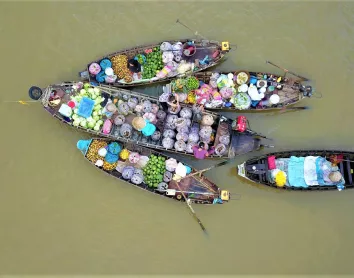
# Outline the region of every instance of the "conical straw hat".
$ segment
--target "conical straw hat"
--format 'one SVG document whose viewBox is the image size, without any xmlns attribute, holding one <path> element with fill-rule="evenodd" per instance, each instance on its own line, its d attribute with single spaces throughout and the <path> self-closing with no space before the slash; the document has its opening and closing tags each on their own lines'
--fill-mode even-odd
<svg viewBox="0 0 354 278">
<path fill-rule="evenodd" d="M 132 121 L 132 125 L 136 130 L 140 130 L 144 128 L 146 124 L 145 120 L 143 119 L 145 118 L 139 117 L 135 117 Z"/>
<path fill-rule="evenodd" d="M 329 179 L 333 182 L 339 182 L 341 180 L 342 176 L 340 172 L 338 171 L 334 172 L 333 172 L 329 174 Z"/>
</svg>

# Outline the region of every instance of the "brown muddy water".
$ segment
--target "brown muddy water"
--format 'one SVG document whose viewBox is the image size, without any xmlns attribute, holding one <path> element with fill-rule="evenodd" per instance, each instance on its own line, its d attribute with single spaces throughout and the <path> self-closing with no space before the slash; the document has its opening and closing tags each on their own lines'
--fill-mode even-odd
<svg viewBox="0 0 354 278">
<path fill-rule="evenodd" d="M 354 274 L 354 248 L 353 231 L 354 191 L 312 192 L 285 192 L 267 189 L 245 182 L 236 175 L 236 165 L 256 153 L 237 158 L 233 163 L 210 171 L 206 175 L 222 187 L 241 195 L 241 199 L 222 205 L 193 207 L 209 231 L 209 238 L 204 237 L 185 205 L 149 194 L 105 175 L 86 162 L 76 147 L 76 141 L 88 136 L 65 126 L 53 119 L 36 103 L 26 106 L 5 101 L 28 99 L 27 90 L 32 85 L 44 87 L 52 83 L 78 79 L 77 73 L 84 68 L 86 63 L 109 52 L 138 45 L 178 38 L 193 37 L 192 33 L 175 22 L 177 18 L 209 39 L 228 41 L 239 46 L 218 69 L 225 70 L 244 69 L 248 70 L 281 72 L 264 62 L 268 60 L 310 78 L 324 97 L 305 100 L 302 105 L 310 105 L 310 110 L 273 114 L 247 114 L 252 128 L 274 139 L 275 148 L 261 153 L 277 150 L 321 148 L 354 150 L 352 145 L 354 133 L 352 111 L 354 100 L 353 88 L 354 50 L 354 4 L 350 2 L 221 2 L 99 2 L 4 2 L 0 3 L 1 103 L 0 115 L 2 120 L 0 202 L 0 274 L 80 274 L 84 275 L 127 274 L 182 275 L 212 274 L 218 276 L 229 274 L 333 274 Z M 192 159 L 191 164 L 200 169 L 217 162 L 195 163 Z"/>
</svg>

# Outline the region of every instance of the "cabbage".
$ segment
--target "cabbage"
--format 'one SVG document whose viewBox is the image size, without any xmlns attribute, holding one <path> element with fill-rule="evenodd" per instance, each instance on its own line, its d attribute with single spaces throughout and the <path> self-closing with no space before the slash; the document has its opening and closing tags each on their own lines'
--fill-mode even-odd
<svg viewBox="0 0 354 278">
<path fill-rule="evenodd" d="M 99 89 L 95 87 L 94 89 L 93 87 L 94 93 L 99 94 L 100 92 L 100 90 Z"/>
<path fill-rule="evenodd" d="M 101 109 L 97 111 L 98 113 L 98 115 L 102 115 L 102 110 Z"/>
<path fill-rule="evenodd" d="M 78 119 L 76 119 L 73 123 L 74 126 L 79 126 L 80 124 L 80 120 Z"/>
<path fill-rule="evenodd" d="M 74 108 L 74 113 L 77 114 L 78 112 L 78 108 L 76 108 L 75 110 Z"/>
<path fill-rule="evenodd" d="M 89 94 L 90 92 L 91 96 L 94 92 L 94 89 L 93 88 L 90 88 L 88 89 L 87 90 Z"/>
<path fill-rule="evenodd" d="M 97 98 L 94 100 L 95 104 L 96 105 L 101 103 L 100 99 Z"/>
<path fill-rule="evenodd" d="M 97 121 L 97 125 L 102 125 L 103 123 L 103 119 L 102 121 L 101 119 Z"/>
<path fill-rule="evenodd" d="M 91 97 L 91 99 L 95 100 L 97 97 L 94 93 Z"/>
<path fill-rule="evenodd" d="M 92 116 L 98 116 L 98 112 L 97 111 L 93 111 Z"/>
<path fill-rule="evenodd" d="M 85 89 L 81 89 L 80 91 L 80 95 L 82 95 L 86 94 L 86 90 Z"/>
<path fill-rule="evenodd" d="M 94 106 L 93 110 L 96 111 L 100 110 L 102 108 L 101 105 L 98 104 Z"/>
<path fill-rule="evenodd" d="M 87 124 L 88 128 L 92 128 L 90 129 L 94 128 L 95 124 L 95 122 L 91 121 L 93 122 L 90 122 Z"/>
<path fill-rule="evenodd" d="M 73 114 L 72 117 L 72 119 L 76 120 L 77 119 L 80 117 L 76 114 Z"/>
<path fill-rule="evenodd" d="M 91 116 L 87 118 L 87 122 L 93 122 L 94 120 Z"/>
<path fill-rule="evenodd" d="M 93 116 L 93 119 L 96 121 L 100 120 L 100 118 L 97 114 L 96 116 Z"/>
<path fill-rule="evenodd" d="M 80 122 L 80 125 L 85 128 L 87 127 L 87 122 L 88 121 L 84 120 Z"/>
<path fill-rule="evenodd" d="M 95 124 L 94 129 L 95 131 L 99 131 L 100 130 L 100 126 L 96 125 Z"/>
</svg>

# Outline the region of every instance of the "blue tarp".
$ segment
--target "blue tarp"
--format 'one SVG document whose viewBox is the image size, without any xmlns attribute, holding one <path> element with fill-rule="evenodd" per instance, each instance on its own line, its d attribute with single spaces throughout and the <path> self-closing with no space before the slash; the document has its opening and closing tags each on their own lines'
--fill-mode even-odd
<svg viewBox="0 0 354 278">
<path fill-rule="evenodd" d="M 305 158 L 301 157 L 291 156 L 290 159 L 288 166 L 288 174 L 289 182 L 290 186 L 307 188 L 308 186 L 305 181 L 304 176 L 304 162 Z"/>
</svg>

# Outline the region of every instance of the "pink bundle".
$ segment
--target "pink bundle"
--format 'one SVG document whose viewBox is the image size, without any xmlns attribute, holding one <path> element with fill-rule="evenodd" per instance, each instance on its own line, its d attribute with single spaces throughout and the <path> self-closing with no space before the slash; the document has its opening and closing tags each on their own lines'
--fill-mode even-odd
<svg viewBox="0 0 354 278">
<path fill-rule="evenodd" d="M 101 70 L 101 68 L 99 64 L 97 63 L 93 63 L 89 66 L 89 70 L 90 74 L 97 75 Z"/>
<path fill-rule="evenodd" d="M 220 91 L 221 96 L 225 99 L 227 99 L 231 98 L 231 97 L 233 94 L 233 89 L 228 87 L 223 87 Z"/>
</svg>

